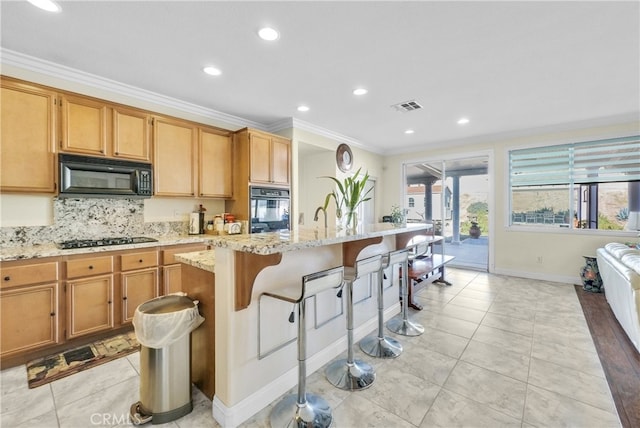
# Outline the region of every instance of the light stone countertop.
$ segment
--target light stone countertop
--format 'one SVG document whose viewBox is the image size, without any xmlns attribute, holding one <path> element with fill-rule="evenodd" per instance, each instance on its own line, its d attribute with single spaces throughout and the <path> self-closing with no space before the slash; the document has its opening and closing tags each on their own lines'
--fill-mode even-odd
<svg viewBox="0 0 640 428">
<path fill-rule="evenodd" d="M 207 243 L 215 247 L 224 248 L 238 251 L 264 255 L 293 251 L 301 249 L 337 244 L 369 238 L 385 236 L 426 229 L 427 224 L 410 224 L 405 227 L 396 227 L 389 223 L 378 223 L 361 227 L 356 233 L 348 233 L 344 230 L 338 231 L 331 229 L 304 228 L 288 232 L 272 232 L 247 235 L 228 235 L 209 238 Z M 215 249 L 196 252 L 176 254 L 175 259 L 181 262 L 201 269 L 215 273 Z"/>
<path fill-rule="evenodd" d="M 215 273 L 215 250 L 203 250 L 205 251 L 193 252 L 187 253 L 175 254 L 174 258 L 178 261 L 209 272 Z"/>
<path fill-rule="evenodd" d="M 293 251 L 301 249 L 337 244 L 369 238 L 386 236 L 425 229 L 429 226 L 424 223 L 411 223 L 405 226 L 397 227 L 390 223 L 376 223 L 368 225 L 360 225 L 356 232 L 343 230 L 316 228 L 300 228 L 289 231 L 239 235 L 186 235 L 164 236 L 148 236 L 159 240 L 159 242 L 80 248 L 76 249 L 59 249 L 55 243 L 25 246 L 4 247 L 0 249 L 0 261 L 6 261 L 96 253 L 194 243 L 204 243 L 214 247 L 230 249 L 236 251 L 265 255 Z M 197 261 L 192 262 L 210 266 L 204 270 L 212 270 L 215 264 L 213 255 L 214 251 L 208 251 L 196 257 Z M 210 260 L 204 260 L 210 252 Z"/>
<path fill-rule="evenodd" d="M 302 249 L 337 244 L 369 238 L 388 236 L 408 232 L 423 230 L 430 226 L 424 223 L 411 223 L 405 226 L 396 227 L 391 223 L 377 223 L 366 225 L 361 225 L 355 232 L 343 230 L 316 228 L 300 228 L 289 231 L 260 233 L 247 235 L 229 235 L 221 237 L 211 237 L 207 242 L 214 247 L 225 248 L 237 251 L 265 255 L 287 252 Z"/>
<path fill-rule="evenodd" d="M 55 243 L 26 246 L 1 247 L 0 252 L 0 261 L 8 261 L 39 258 L 98 253 L 112 251 L 149 248 L 174 245 L 196 243 L 203 243 L 207 244 L 211 235 L 198 235 L 152 236 L 148 236 L 159 240 L 158 242 L 94 247 L 90 247 L 75 249 L 59 249 Z"/>
</svg>

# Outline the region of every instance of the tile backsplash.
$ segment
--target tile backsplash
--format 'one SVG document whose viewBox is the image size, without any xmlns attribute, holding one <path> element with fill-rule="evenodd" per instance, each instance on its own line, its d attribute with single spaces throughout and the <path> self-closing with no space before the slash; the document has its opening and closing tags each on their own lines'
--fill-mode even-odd
<svg viewBox="0 0 640 428">
<path fill-rule="evenodd" d="M 0 228 L 0 245 L 7 247 L 11 246 L 34 245 L 46 243 L 59 242 L 74 239 L 90 239 L 125 236 L 148 236 L 179 235 L 188 234 L 188 225 L 186 221 L 144 222 L 144 201 L 140 199 L 65 198 L 53 198 L 53 224 L 48 226 L 30 226 L 4 227 Z"/>
</svg>

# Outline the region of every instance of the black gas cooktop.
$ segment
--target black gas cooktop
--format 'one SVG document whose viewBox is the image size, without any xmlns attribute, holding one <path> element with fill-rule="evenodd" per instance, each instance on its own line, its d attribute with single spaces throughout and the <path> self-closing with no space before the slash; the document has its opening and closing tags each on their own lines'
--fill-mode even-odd
<svg viewBox="0 0 640 428">
<path fill-rule="evenodd" d="M 70 249 L 105 246 L 133 244 L 153 242 L 157 242 L 157 239 L 145 237 L 112 237 L 112 238 L 77 240 L 64 241 L 56 244 L 60 249 Z"/>
</svg>

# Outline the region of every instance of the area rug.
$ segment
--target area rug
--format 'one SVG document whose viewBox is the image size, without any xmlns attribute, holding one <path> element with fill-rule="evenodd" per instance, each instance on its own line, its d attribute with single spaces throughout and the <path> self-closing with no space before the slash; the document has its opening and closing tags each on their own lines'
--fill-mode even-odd
<svg viewBox="0 0 640 428">
<path fill-rule="evenodd" d="M 83 346 L 31 361 L 26 364 L 29 388 L 34 388 L 91 368 L 138 351 L 140 347 L 134 332 L 128 333 L 94 342 Z"/>
</svg>

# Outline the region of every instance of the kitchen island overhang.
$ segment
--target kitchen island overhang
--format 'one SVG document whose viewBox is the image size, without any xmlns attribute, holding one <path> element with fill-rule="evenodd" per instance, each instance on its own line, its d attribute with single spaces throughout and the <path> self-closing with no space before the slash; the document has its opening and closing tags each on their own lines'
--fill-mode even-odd
<svg viewBox="0 0 640 428">
<path fill-rule="evenodd" d="M 214 251 L 198 253 L 197 263 L 186 254 L 178 258 L 181 262 L 215 272 L 215 364 L 215 395 L 213 401 L 213 416 L 223 426 L 237 426 L 269 404 L 297 383 L 297 362 L 294 342 L 290 340 L 294 335 L 295 325 L 287 322 L 291 307 L 285 308 L 259 296 L 266 291 L 300 285 L 302 276 L 337 266 L 352 265 L 358 259 L 388 252 L 403 247 L 416 235 L 425 235 L 429 225 L 421 223 L 395 228 L 390 222 L 361 226 L 355 233 L 328 229 L 295 229 L 290 232 L 227 236 L 209 239 Z M 345 319 L 341 299 L 330 293 L 315 300 L 309 319 L 314 320 L 308 324 L 308 373 L 312 373 L 334 358 L 346 349 Z M 372 293 L 372 277 L 360 278 L 354 288 L 356 306 L 354 335 L 357 340 L 374 330 L 377 323 L 377 303 Z M 397 288 L 388 285 L 385 292 L 385 318 L 390 318 L 400 311 Z M 205 262 L 207 253 L 213 256 L 210 265 Z"/>
</svg>

